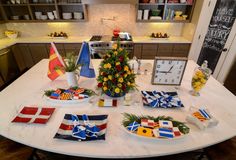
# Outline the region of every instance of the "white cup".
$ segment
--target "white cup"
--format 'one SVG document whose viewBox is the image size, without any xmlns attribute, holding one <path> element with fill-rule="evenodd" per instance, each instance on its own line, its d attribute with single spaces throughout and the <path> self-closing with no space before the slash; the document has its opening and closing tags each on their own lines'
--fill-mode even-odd
<svg viewBox="0 0 236 160">
<path fill-rule="evenodd" d="M 58 19 L 56 10 L 53 11 L 53 12 L 55 19 Z"/>
<path fill-rule="evenodd" d="M 54 17 L 53 12 L 47 12 L 48 17 L 50 20 L 54 20 Z"/>
</svg>

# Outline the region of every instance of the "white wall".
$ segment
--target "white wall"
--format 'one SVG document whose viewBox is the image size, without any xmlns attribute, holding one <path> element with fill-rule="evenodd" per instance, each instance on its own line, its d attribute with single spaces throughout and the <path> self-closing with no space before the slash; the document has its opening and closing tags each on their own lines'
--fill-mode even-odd
<svg viewBox="0 0 236 160">
<path fill-rule="evenodd" d="M 97 4 L 95 5 L 88 5 L 88 22 L 68 23 L 10 23 L 6 24 L 8 29 L 12 29 L 20 31 L 23 37 L 36 36 L 45 36 L 51 32 L 58 31 L 56 32 L 62 31 L 66 32 L 73 36 L 85 36 L 97 34 L 107 34 L 112 35 L 112 28 L 119 27 L 123 31 L 127 31 L 134 35 L 139 36 L 145 36 L 149 35 L 153 32 L 166 32 L 172 35 L 177 36 L 181 36 L 184 23 L 136 23 L 135 18 L 136 20 L 136 14 L 135 5 L 129 4 Z M 107 21 L 102 24 L 101 19 L 102 17 L 107 18 L 113 18 L 113 16 L 117 17 L 117 21 Z"/>
</svg>

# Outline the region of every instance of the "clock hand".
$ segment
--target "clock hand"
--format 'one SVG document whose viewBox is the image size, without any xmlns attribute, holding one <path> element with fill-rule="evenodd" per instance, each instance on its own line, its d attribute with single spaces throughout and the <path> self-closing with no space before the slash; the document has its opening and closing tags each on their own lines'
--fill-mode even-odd
<svg viewBox="0 0 236 160">
<path fill-rule="evenodd" d="M 169 73 L 166 71 L 156 71 L 159 73 Z"/>
<path fill-rule="evenodd" d="M 167 73 L 172 73 L 170 71 L 173 69 L 174 65 L 172 66 L 171 67 Z"/>
</svg>

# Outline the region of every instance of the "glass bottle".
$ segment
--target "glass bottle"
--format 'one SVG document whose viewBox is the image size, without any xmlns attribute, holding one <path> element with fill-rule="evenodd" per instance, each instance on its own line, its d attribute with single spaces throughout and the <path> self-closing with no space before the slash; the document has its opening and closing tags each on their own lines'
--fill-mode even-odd
<svg viewBox="0 0 236 160">
<path fill-rule="evenodd" d="M 202 65 L 194 70 L 194 74 L 193 75 L 191 84 L 192 88 L 191 92 L 190 90 L 191 95 L 196 96 L 200 96 L 200 95 L 199 91 L 204 87 L 212 72 L 211 69 L 208 68 L 208 62 L 205 60 Z"/>
</svg>

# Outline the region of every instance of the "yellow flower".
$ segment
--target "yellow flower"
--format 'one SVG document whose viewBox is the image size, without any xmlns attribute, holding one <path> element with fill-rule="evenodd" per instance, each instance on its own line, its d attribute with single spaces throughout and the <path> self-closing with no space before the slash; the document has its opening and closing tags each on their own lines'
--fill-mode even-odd
<svg viewBox="0 0 236 160">
<path fill-rule="evenodd" d="M 114 51 L 114 55 L 117 55 L 119 53 L 116 51 Z"/>
<path fill-rule="evenodd" d="M 123 51 L 123 48 L 119 48 L 119 51 Z"/>
<path fill-rule="evenodd" d="M 111 64 L 109 63 L 107 63 L 107 68 L 110 69 L 111 68 Z"/>
<path fill-rule="evenodd" d="M 117 44 L 113 44 L 112 47 L 113 49 L 117 49 Z"/>
<path fill-rule="evenodd" d="M 130 75 L 132 73 L 129 71 L 127 71 L 127 74 Z"/>
<path fill-rule="evenodd" d="M 121 83 L 123 82 L 123 78 L 122 77 L 117 80 Z"/>
<path fill-rule="evenodd" d="M 120 93 L 120 89 L 119 88 L 115 88 L 115 93 Z"/>
<path fill-rule="evenodd" d="M 120 62 L 116 62 L 116 65 L 120 65 Z"/>
<path fill-rule="evenodd" d="M 125 79 L 127 76 L 127 74 L 124 74 Z"/>
<path fill-rule="evenodd" d="M 102 66 L 106 69 L 107 68 L 107 64 L 105 64 Z"/>
<path fill-rule="evenodd" d="M 135 86 L 135 83 L 131 83 L 132 86 Z"/>
<path fill-rule="evenodd" d="M 103 72 L 101 72 L 100 75 L 103 75 Z"/>
<path fill-rule="evenodd" d="M 104 81 L 106 82 L 108 79 L 107 77 L 104 77 L 103 80 Z"/>
<path fill-rule="evenodd" d="M 123 84 L 119 83 L 116 85 L 120 88 L 123 86 L 121 85 Z"/>
<path fill-rule="evenodd" d="M 105 85 L 103 88 L 104 92 L 105 91 L 108 89 Z"/>
<path fill-rule="evenodd" d="M 127 82 L 127 85 L 131 85 L 131 83 L 129 82 Z"/>
<path fill-rule="evenodd" d="M 129 67 L 127 65 L 125 66 L 124 67 L 124 71 L 129 71 Z"/>
<path fill-rule="evenodd" d="M 118 72 L 116 75 L 115 73 L 115 77 L 119 77 L 119 76 Z"/>
<path fill-rule="evenodd" d="M 112 75 L 108 75 L 108 79 L 111 80 L 112 80 L 113 76 L 112 78 Z"/>
</svg>

